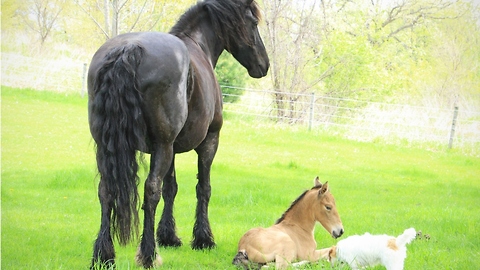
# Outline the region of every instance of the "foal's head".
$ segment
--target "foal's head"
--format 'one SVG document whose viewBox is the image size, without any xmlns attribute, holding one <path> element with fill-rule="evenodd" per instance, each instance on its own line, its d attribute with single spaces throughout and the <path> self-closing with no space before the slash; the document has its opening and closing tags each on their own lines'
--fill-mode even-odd
<svg viewBox="0 0 480 270">
<path fill-rule="evenodd" d="M 344 232 L 342 223 L 336 207 L 335 202 L 333 195 L 329 192 L 328 182 L 322 184 L 317 176 L 315 179 L 315 187 L 310 190 L 317 193 L 315 202 L 312 206 L 316 221 L 320 222 L 325 229 L 335 238 L 340 237 Z"/>
</svg>

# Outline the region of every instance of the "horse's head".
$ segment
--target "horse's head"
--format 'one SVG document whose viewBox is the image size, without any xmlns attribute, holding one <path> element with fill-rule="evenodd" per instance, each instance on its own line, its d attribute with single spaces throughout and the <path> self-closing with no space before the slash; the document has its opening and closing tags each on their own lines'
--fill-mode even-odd
<svg viewBox="0 0 480 270">
<path fill-rule="evenodd" d="M 243 15 L 244 17 L 237 26 L 236 34 L 229 36 L 226 48 L 234 57 L 238 61 L 247 69 L 250 76 L 256 78 L 260 78 L 266 76 L 269 68 L 269 59 L 263 42 L 258 30 L 258 23 L 260 19 L 260 11 L 255 1 L 251 0 L 240 0 L 243 4 Z"/>
<path fill-rule="evenodd" d="M 314 208 L 315 217 L 316 221 L 320 222 L 325 229 L 335 238 L 340 237 L 344 231 L 342 223 L 336 207 L 335 201 L 333 195 L 329 192 L 328 181 L 324 184 L 320 183 L 318 176 L 315 179 L 315 188 L 311 190 L 317 191 L 317 203 L 315 203 Z"/>
</svg>

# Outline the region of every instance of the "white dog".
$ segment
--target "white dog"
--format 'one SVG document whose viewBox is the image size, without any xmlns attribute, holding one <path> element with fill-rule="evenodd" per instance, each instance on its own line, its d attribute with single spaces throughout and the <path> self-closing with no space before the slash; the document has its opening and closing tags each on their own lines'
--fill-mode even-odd
<svg viewBox="0 0 480 270">
<path fill-rule="evenodd" d="M 416 232 L 414 228 L 409 228 L 396 238 L 392 236 L 384 235 L 372 235 L 368 233 L 360 236 L 358 235 L 351 236 L 338 242 L 337 245 L 329 249 L 328 259 L 333 265 L 338 259 L 338 261 L 347 263 L 352 269 L 357 269 L 369 266 L 381 265 L 385 266 L 387 270 L 402 270 L 404 265 L 404 260 L 406 257 L 406 244 L 410 243 L 416 236 Z"/>
</svg>

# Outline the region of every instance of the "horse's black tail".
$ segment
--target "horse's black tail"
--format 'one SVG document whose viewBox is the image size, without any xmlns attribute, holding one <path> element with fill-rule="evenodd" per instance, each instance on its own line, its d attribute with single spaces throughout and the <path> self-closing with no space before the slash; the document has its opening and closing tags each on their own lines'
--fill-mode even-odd
<svg viewBox="0 0 480 270">
<path fill-rule="evenodd" d="M 90 127 L 92 135 L 96 143 L 96 152 L 97 164 L 101 180 L 100 188 L 108 193 L 106 201 L 109 201 L 112 208 L 112 231 L 122 245 L 127 244 L 133 237 L 138 236 L 138 220 L 139 197 L 137 188 L 138 184 L 138 178 L 137 174 L 139 166 L 137 160 L 137 149 L 145 149 L 146 124 L 142 112 L 142 98 L 136 73 L 144 52 L 143 48 L 136 44 L 126 44 L 111 50 L 103 59 L 103 64 L 98 70 L 93 86 L 93 93 L 90 93 L 89 108 Z M 99 197 L 101 193 L 99 189 Z"/>
</svg>

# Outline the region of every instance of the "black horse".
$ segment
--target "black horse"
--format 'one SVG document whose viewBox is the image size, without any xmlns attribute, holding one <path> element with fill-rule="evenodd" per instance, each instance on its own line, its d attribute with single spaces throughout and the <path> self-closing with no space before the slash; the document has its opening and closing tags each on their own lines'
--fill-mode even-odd
<svg viewBox="0 0 480 270">
<path fill-rule="evenodd" d="M 198 172 L 196 220 L 193 231 L 192 249 L 210 248 L 215 246 L 208 218 L 208 206 L 211 193 L 210 170 L 219 142 L 219 132 L 222 126 L 222 94 L 213 70 L 221 53 L 226 49 L 247 69 L 250 76 L 257 78 L 266 76 L 269 66 L 269 60 L 256 25 L 260 19 L 258 5 L 252 0 L 206 0 L 192 7 L 183 15 L 169 33 L 147 32 L 123 34 L 109 40 L 94 54 L 88 73 L 89 113 L 90 130 L 96 145 L 96 158 L 100 178 L 98 193 L 101 206 L 101 226 L 94 248 L 92 268 L 98 263 L 105 265 L 113 265 L 115 256 L 112 234 L 117 237 L 120 244 L 124 245 L 138 234 L 138 211 L 139 207 L 138 182 L 139 152 L 151 153 L 150 170 L 145 185 L 143 206 L 144 214 L 143 232 L 136 259 L 137 263 L 147 268 L 153 266 L 160 258 L 155 251 L 154 226 L 156 208 L 162 194 L 165 204 L 157 232 L 157 243 L 162 246 L 178 246 L 182 244 L 176 234 L 173 213 L 173 205 L 177 190 L 174 161 L 175 154 L 195 150 L 198 156 Z"/>
</svg>

